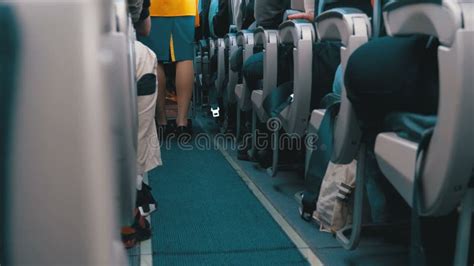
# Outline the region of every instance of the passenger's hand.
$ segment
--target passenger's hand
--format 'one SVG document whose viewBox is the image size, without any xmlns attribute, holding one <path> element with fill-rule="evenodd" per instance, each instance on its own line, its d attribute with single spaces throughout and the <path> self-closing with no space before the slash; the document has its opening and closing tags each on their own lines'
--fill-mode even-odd
<svg viewBox="0 0 474 266">
<path fill-rule="evenodd" d="M 306 13 L 300 13 L 288 16 L 288 19 L 302 19 L 307 20 L 313 22 L 314 20 L 314 12 L 308 12 Z"/>
</svg>

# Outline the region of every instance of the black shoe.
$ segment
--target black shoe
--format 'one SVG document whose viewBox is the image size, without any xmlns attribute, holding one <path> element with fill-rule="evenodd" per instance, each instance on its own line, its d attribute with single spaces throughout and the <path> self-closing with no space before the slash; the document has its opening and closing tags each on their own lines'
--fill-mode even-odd
<svg viewBox="0 0 474 266">
<path fill-rule="evenodd" d="M 259 150 L 256 155 L 256 158 L 255 158 L 261 167 L 265 169 L 271 166 L 272 166 L 273 157 L 272 156 L 272 151 L 270 150 Z"/>
<path fill-rule="evenodd" d="M 162 142 L 169 136 L 175 133 L 174 127 L 173 126 L 168 124 L 169 125 L 157 125 L 158 137 L 161 143 Z"/>
<path fill-rule="evenodd" d="M 192 138 L 193 132 L 191 127 L 189 126 L 178 126 L 176 130 L 176 136 L 178 140 L 183 141 L 188 141 Z"/>
<path fill-rule="evenodd" d="M 139 213 L 143 216 L 147 216 L 152 212 L 156 210 L 157 206 L 157 205 L 156 201 L 152 195 L 151 190 L 153 190 L 149 186 L 142 182 L 142 189 L 137 191 L 136 208 L 141 212 Z"/>
<path fill-rule="evenodd" d="M 248 150 L 239 150 L 238 152 L 237 159 L 243 161 L 253 161 L 253 160 L 248 154 Z"/>
<path fill-rule="evenodd" d="M 238 160 L 249 161 L 254 161 L 253 158 L 250 157 L 249 153 L 249 149 L 248 147 L 244 147 L 240 148 L 239 146 L 237 157 Z"/>
</svg>

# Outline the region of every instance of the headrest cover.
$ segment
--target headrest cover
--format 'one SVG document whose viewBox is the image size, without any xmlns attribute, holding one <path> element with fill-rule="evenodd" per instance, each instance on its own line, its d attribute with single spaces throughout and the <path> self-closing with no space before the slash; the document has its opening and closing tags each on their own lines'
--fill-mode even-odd
<svg viewBox="0 0 474 266">
<path fill-rule="evenodd" d="M 351 35 L 357 35 L 364 34 L 370 37 L 371 31 L 371 25 L 369 19 L 365 13 L 360 10 L 353 8 L 336 8 L 324 12 L 316 18 L 317 29 L 320 40 L 340 40 L 345 45 L 347 45 Z"/>
<path fill-rule="evenodd" d="M 385 25 L 387 32 L 390 36 L 417 34 L 423 34 L 437 37 L 441 44 L 448 46 L 452 45 L 454 41 L 456 30 L 462 28 L 462 14 L 459 5 L 453 0 L 444 0 L 443 2 L 429 1 L 420 2 L 408 1 L 389 2 L 384 8 L 384 13 Z"/>
</svg>

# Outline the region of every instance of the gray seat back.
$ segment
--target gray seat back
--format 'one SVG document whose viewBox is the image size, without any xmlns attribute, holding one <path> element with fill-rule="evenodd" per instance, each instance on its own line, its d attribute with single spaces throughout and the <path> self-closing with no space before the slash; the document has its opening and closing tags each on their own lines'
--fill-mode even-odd
<svg viewBox="0 0 474 266">
<path fill-rule="evenodd" d="M 263 73 L 263 100 L 270 94 L 272 89 L 276 88 L 277 82 L 278 58 L 279 32 L 276 30 L 265 30 L 260 27 L 255 31 L 255 44 L 260 45 L 264 47 L 263 54 L 264 52 Z"/>
<path fill-rule="evenodd" d="M 349 58 L 352 53 L 363 44 L 367 42 L 371 35 L 371 25 L 367 16 L 362 12 L 356 9 L 350 8 L 338 8 L 324 12 L 316 19 L 318 35 L 321 40 L 341 40 L 342 44 L 341 51 L 341 64 L 344 73 Z M 334 149 L 332 159 L 333 163 L 348 164 L 355 158 L 359 147 L 361 136 L 361 132 L 351 104 L 347 96 L 346 90 L 343 86 L 341 98 L 341 107 L 335 124 Z"/>
<path fill-rule="evenodd" d="M 224 40 L 225 46 L 228 51 L 228 77 L 228 82 L 227 82 L 225 91 L 224 95 L 224 99 L 227 104 L 235 103 L 235 95 L 234 91 L 235 87 L 238 82 L 238 72 L 234 72 L 231 68 L 231 58 L 238 48 L 237 39 L 237 35 L 234 33 L 230 33 L 225 36 Z"/>
<path fill-rule="evenodd" d="M 111 104 L 111 92 L 122 88 L 110 88 L 115 83 L 107 82 L 111 61 L 124 58 L 114 58 L 118 49 L 106 46 L 112 38 L 105 40 L 100 14 L 101 2 L 92 0 L 56 1 L 25 0 L 9 2 L 16 14 L 22 44 L 18 91 L 13 117 L 13 138 L 11 142 L 11 170 L 8 176 L 8 199 L 9 211 L 6 216 L 8 252 L 8 257 L 12 265 L 64 265 L 71 264 L 94 265 L 123 265 L 128 263 L 120 239 L 118 197 L 131 198 L 125 189 L 117 192 L 116 185 L 121 184 L 117 163 L 114 156 L 115 146 L 121 145 L 113 135 L 111 124 L 115 112 L 123 113 Z M 126 69 L 122 69 L 114 76 L 119 80 Z M 126 51 L 126 44 L 122 43 L 121 52 Z"/>
<path fill-rule="evenodd" d="M 113 145 L 114 153 L 114 157 L 118 170 L 119 177 L 116 184 L 120 201 L 118 206 L 120 210 L 120 223 L 125 224 L 130 223 L 136 191 L 134 187 L 136 176 L 136 161 L 138 133 L 138 128 L 137 91 L 135 77 L 134 43 L 135 39 L 135 33 L 133 27 L 130 22 L 124 2 L 120 2 L 116 8 L 118 20 L 116 21 L 126 26 L 117 27 L 114 24 L 110 31 L 103 33 L 101 37 L 101 49 L 105 52 L 110 53 L 112 56 L 103 60 L 104 70 L 103 75 L 104 88 L 110 89 L 107 93 L 108 104 L 114 112 L 111 118 L 110 124 L 111 136 L 117 145 Z"/>
<path fill-rule="evenodd" d="M 474 121 L 473 117 L 474 111 L 474 76 L 471 71 L 474 67 L 474 55 L 472 51 L 474 47 L 474 0 L 464 1 L 444 0 L 441 4 L 427 3 L 410 4 L 401 7 L 397 3 L 387 6 L 384 13 L 385 22 L 388 34 L 393 36 L 411 34 L 423 34 L 435 36 L 439 39 L 440 45 L 438 49 L 440 96 L 438 119 L 426 156 L 426 161 L 422 178 L 423 193 L 420 213 L 424 215 L 438 215 L 445 214 L 453 210 L 459 203 L 466 190 L 474 168 Z"/>
<path fill-rule="evenodd" d="M 222 96 L 223 92 L 222 91 L 224 85 L 225 77 L 225 71 L 226 73 L 225 66 L 225 44 L 224 39 L 220 38 L 218 39 L 217 40 L 217 78 L 215 82 L 215 84 L 217 91 L 218 96 Z"/>
<path fill-rule="evenodd" d="M 316 38 L 314 27 L 311 23 L 294 21 L 289 20 L 280 25 L 280 39 L 281 43 L 288 43 L 294 45 L 294 80 L 293 99 L 291 104 L 280 113 L 279 117 L 286 132 L 298 134 L 302 136 L 305 132 L 308 121 L 311 95 L 312 75 L 312 54 L 313 44 Z"/>
<path fill-rule="evenodd" d="M 247 30 L 243 30 L 237 33 L 237 42 L 238 46 L 243 48 L 243 62 L 246 62 L 254 53 L 255 40 L 254 39 L 254 32 Z M 244 91 L 243 89 L 244 95 L 239 99 L 238 108 L 243 111 L 247 111 L 251 109 L 251 105 L 250 98 L 251 94 L 247 86 L 245 79 L 243 81 Z M 232 91 L 235 92 L 235 85 Z"/>
</svg>

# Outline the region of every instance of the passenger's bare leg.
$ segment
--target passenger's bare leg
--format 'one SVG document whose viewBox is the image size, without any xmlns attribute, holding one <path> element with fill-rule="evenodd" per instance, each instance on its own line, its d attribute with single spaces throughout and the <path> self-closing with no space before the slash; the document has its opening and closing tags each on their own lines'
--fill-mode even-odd
<svg viewBox="0 0 474 266">
<path fill-rule="evenodd" d="M 188 126 L 188 114 L 190 102 L 192 97 L 192 93 L 194 84 L 194 74 L 193 63 L 191 60 L 176 62 L 176 89 L 177 93 L 178 113 L 176 122 L 178 126 Z"/>
<path fill-rule="evenodd" d="M 167 120 L 165 108 L 166 102 L 166 77 L 163 64 L 159 63 L 158 66 L 157 70 L 158 78 L 158 92 L 157 101 L 156 112 L 155 116 L 156 122 L 159 126 L 163 125 L 167 125 Z"/>
</svg>

